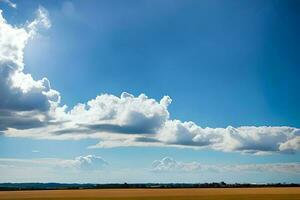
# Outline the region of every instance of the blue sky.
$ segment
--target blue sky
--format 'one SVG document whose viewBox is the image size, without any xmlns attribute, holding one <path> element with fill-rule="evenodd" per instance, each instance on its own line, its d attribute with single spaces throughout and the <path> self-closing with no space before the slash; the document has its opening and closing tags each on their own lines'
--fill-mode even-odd
<svg viewBox="0 0 300 200">
<path fill-rule="evenodd" d="M 146 1 L 14 1 L 16 9 L 7 1 L 0 1 L 2 13 L 0 46 L 0 83 L 0 115 L 0 175 L 0 182 L 30 182 L 34 181 L 79 182 L 199 182 L 225 181 L 230 182 L 300 182 L 300 150 L 300 104 L 299 61 L 300 5 L 295 1 Z M 17 31 L 23 32 L 17 36 Z"/>
</svg>

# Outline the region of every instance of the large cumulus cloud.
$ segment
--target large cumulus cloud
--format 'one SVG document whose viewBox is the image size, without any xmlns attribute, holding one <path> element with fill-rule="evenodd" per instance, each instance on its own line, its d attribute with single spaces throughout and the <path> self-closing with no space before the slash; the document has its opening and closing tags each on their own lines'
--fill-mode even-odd
<svg viewBox="0 0 300 200">
<path fill-rule="evenodd" d="M 184 122 L 170 118 L 168 107 L 172 101 L 169 96 L 164 96 L 158 101 L 143 94 L 136 96 L 125 92 L 118 96 L 107 94 L 101 94 L 85 103 L 80 103 L 72 108 L 60 104 L 60 96 L 59 92 L 51 88 L 50 81 L 46 78 L 35 80 L 31 75 L 24 72 L 23 54 L 26 43 L 37 34 L 40 28 L 50 28 L 51 24 L 46 10 L 40 7 L 37 11 L 35 20 L 18 27 L 9 24 L 3 17 L 0 10 L 0 130 L 5 136 L 16 137 L 29 137 L 39 139 L 76 139 L 93 138 L 100 142 L 92 147 L 143 146 L 167 146 L 198 149 L 205 148 L 228 152 L 233 151 L 261 154 L 273 152 L 294 152 L 300 150 L 300 129 L 291 127 L 270 127 L 266 126 L 256 127 L 252 126 L 217 128 L 202 127 L 193 122 Z"/>
<path fill-rule="evenodd" d="M 251 126 L 245 126 L 236 128 L 229 126 L 226 128 L 202 128 L 194 123 L 192 122 L 182 122 L 178 120 L 168 120 L 157 136 L 162 141 L 167 144 L 191 146 L 192 147 L 210 147 L 217 150 L 228 151 L 239 151 L 247 153 L 255 153 L 270 152 L 288 150 L 294 151 L 299 149 L 299 142 L 294 141 L 300 136 L 300 129 L 288 127 L 273 127 L 263 126 L 259 127 Z"/>
<path fill-rule="evenodd" d="M 23 56 L 25 46 L 28 40 L 36 34 L 36 30 L 40 27 L 50 28 L 50 23 L 48 20 L 46 10 L 41 7 L 37 10 L 36 19 L 20 28 L 8 24 L 2 15 L 2 11 L 0 9 L 0 98 L 0 107 L 1 117 L 0 130 L 5 130 L 9 128 L 24 128 L 33 124 L 33 126 L 42 126 L 49 116 L 48 113 L 51 107 L 58 103 L 60 99 L 59 93 L 51 88 L 48 79 L 44 78 L 41 80 L 34 80 L 31 75 L 23 72 L 24 69 Z"/>
</svg>

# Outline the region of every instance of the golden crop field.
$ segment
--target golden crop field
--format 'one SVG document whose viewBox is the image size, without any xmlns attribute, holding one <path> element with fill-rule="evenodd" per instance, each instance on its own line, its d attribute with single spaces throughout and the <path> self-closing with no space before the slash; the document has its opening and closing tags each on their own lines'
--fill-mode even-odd
<svg viewBox="0 0 300 200">
<path fill-rule="evenodd" d="M 61 200 L 66 199 L 89 200 L 161 200 L 211 200 L 215 199 L 226 200 L 263 200 L 267 199 L 278 200 L 300 200 L 300 188 L 233 188 L 211 189 L 198 188 L 200 189 L 108 189 L 64 190 L 54 190 L 32 191 L 0 191 L 0 200 L 14 200 L 18 199 L 35 200 L 41 199 L 44 200 Z"/>
</svg>

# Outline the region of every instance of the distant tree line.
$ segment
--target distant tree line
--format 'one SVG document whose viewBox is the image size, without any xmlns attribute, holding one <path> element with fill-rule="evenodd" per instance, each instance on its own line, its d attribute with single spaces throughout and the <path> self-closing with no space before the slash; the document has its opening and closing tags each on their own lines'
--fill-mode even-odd
<svg viewBox="0 0 300 200">
<path fill-rule="evenodd" d="M 139 188 L 149 189 L 162 188 L 221 188 L 242 188 L 273 187 L 300 187 L 300 183 L 270 183 L 262 184 L 240 183 L 228 184 L 224 182 L 213 182 L 211 183 L 143 183 L 129 184 L 125 183 L 121 184 L 118 183 L 114 184 L 75 184 L 53 183 L 0 183 L 0 190 L 3 191 L 29 190 L 52 190 L 73 189 L 106 189 Z"/>
</svg>

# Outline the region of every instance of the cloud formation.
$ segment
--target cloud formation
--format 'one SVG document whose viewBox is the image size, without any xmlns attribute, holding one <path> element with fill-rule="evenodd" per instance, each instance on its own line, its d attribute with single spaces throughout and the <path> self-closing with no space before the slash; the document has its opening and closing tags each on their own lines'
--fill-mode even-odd
<svg viewBox="0 0 300 200">
<path fill-rule="evenodd" d="M 12 8 L 16 9 L 17 8 L 17 4 L 12 2 L 13 1 L 7 0 L 0 0 L 1 3 L 1 1 L 5 3 Z"/>
<path fill-rule="evenodd" d="M 101 157 L 93 155 L 89 155 L 85 156 L 79 156 L 73 159 L 60 159 L 52 158 L 30 159 L 13 159 L 9 158 L 7 159 L 1 158 L 0 161 L 0 165 L 3 167 L 24 167 L 29 166 L 30 168 L 33 164 L 36 167 L 45 167 L 49 169 L 56 169 L 58 168 L 62 170 L 84 170 L 82 171 L 88 170 L 86 171 L 102 170 L 104 167 L 108 165 L 108 162 L 107 162 Z"/>
<path fill-rule="evenodd" d="M 296 137 L 293 137 L 292 139 L 285 141 L 287 142 L 281 143 L 279 147 L 280 151 L 299 151 L 300 149 L 300 139 L 299 132 Z"/>
<path fill-rule="evenodd" d="M 101 94 L 85 103 L 80 103 L 70 109 L 65 105 L 60 104 L 61 97 L 59 92 L 51 88 L 50 81 L 46 78 L 35 80 L 31 75 L 24 72 L 24 63 L 23 59 L 24 49 L 28 41 L 37 34 L 40 28 L 50 28 L 51 24 L 46 10 L 41 7 L 37 10 L 35 20 L 20 27 L 12 26 L 4 19 L 0 9 L 0 120 L 0 132 L 9 137 L 29 137 L 39 139 L 78 139 L 93 138 L 100 142 L 92 147 L 96 148 L 126 146 L 163 146 L 200 149 L 207 148 L 227 152 L 236 152 L 262 154 L 274 152 L 294 152 L 300 150 L 300 129 L 292 127 L 276 127 L 262 126 L 258 127 L 250 126 L 219 128 L 203 128 L 193 122 L 184 122 L 174 119 L 170 119 L 168 108 L 172 101 L 169 96 L 164 96 L 158 101 L 143 94 L 136 96 L 125 92 L 118 96 L 107 94 Z M 80 158 L 76 163 L 94 158 Z"/>
<path fill-rule="evenodd" d="M 168 144 L 183 145 L 187 146 L 202 147 L 208 146 L 215 150 L 230 151 L 239 151 L 247 153 L 251 153 L 270 152 L 286 150 L 297 150 L 299 147 L 299 143 L 294 142 L 292 148 L 288 147 L 285 149 L 279 147 L 285 142 L 294 140 L 298 136 L 300 135 L 300 130 L 295 128 L 287 127 L 271 127 L 263 126 L 259 127 L 251 126 L 245 126 L 236 128 L 229 126 L 226 128 L 202 128 L 194 123 L 192 122 L 183 122 L 176 120 L 168 121 L 158 136 L 161 140 Z"/>
<path fill-rule="evenodd" d="M 48 113 L 52 107 L 58 104 L 60 100 L 59 93 L 51 88 L 50 83 L 46 77 L 41 80 L 34 80 L 31 75 L 23 72 L 24 68 L 23 57 L 25 45 L 29 39 L 35 35 L 38 28 L 41 27 L 50 28 L 50 23 L 47 17 L 47 12 L 41 6 L 37 11 L 36 19 L 30 23 L 21 28 L 15 27 L 7 23 L 2 15 L 2 11 L 0 9 L 0 97 L 0 110 L 1 114 L 0 131 L 10 128 L 18 128 L 16 129 L 30 128 L 31 124 L 33 127 L 42 126 L 47 122 L 49 117 Z"/>
<path fill-rule="evenodd" d="M 84 183 L 89 182 L 104 182 L 103 179 L 107 177 L 107 173 L 110 172 L 108 163 L 105 160 L 98 156 L 92 155 L 86 156 L 79 156 L 75 158 L 71 159 L 49 158 L 24 159 L 4 158 L 0 158 L 0 172 L 1 170 L 0 182 L 73 182 L 71 183 L 78 182 Z"/>
<path fill-rule="evenodd" d="M 156 172 L 209 172 L 207 171 L 214 172 L 264 172 L 287 173 L 293 173 L 300 174 L 300 163 L 277 163 L 257 164 L 245 164 L 239 165 L 241 164 L 233 165 L 211 165 L 203 164 L 196 162 L 192 162 L 188 163 L 182 162 L 177 161 L 170 157 L 166 157 L 160 160 L 155 160 L 152 164 L 151 171 Z"/>
<path fill-rule="evenodd" d="M 109 164 L 101 157 L 92 155 L 88 155 L 86 156 L 79 156 L 72 160 L 63 160 L 58 163 L 59 168 L 60 167 L 69 168 L 73 168 L 81 170 L 100 170 L 100 169 Z"/>
</svg>

